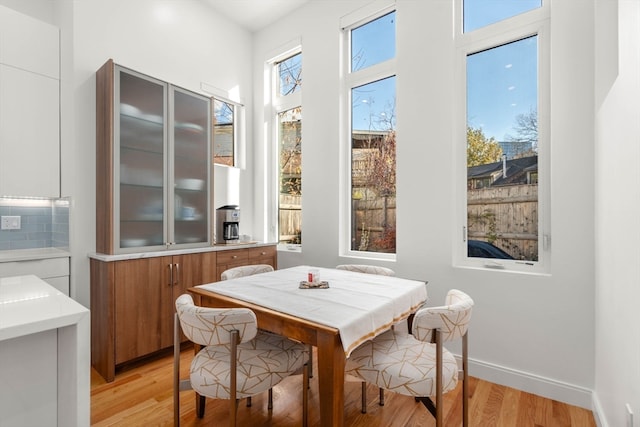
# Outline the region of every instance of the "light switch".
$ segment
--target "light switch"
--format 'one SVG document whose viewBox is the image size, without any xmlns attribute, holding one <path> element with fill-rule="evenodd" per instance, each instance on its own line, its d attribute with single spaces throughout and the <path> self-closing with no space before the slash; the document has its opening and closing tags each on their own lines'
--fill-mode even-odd
<svg viewBox="0 0 640 427">
<path fill-rule="evenodd" d="M 3 230 L 17 230 L 21 229 L 21 216 L 2 216 L 0 221 L 1 225 L 0 229 Z"/>
</svg>

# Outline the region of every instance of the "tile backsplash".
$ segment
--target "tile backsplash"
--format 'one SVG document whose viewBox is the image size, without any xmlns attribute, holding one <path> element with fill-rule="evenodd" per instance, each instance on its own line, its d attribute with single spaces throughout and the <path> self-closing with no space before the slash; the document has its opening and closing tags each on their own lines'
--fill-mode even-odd
<svg viewBox="0 0 640 427">
<path fill-rule="evenodd" d="M 41 199 L 6 197 L 0 197 L 0 216 L 20 216 L 21 228 L 14 230 L 0 230 L 0 250 L 33 249 L 55 247 L 69 250 L 69 211 L 70 203 L 68 198 L 52 199 Z"/>
</svg>

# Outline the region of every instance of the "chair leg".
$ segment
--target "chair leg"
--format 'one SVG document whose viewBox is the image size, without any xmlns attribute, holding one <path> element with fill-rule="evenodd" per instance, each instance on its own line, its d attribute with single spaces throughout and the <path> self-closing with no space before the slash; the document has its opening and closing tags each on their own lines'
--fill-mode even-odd
<svg viewBox="0 0 640 427">
<path fill-rule="evenodd" d="M 247 396 L 246 403 L 246 407 L 251 407 L 252 405 L 252 398 L 250 395 L 248 398 Z"/>
<path fill-rule="evenodd" d="M 367 406 L 366 387 L 366 382 L 362 381 L 364 382 L 361 382 L 361 413 L 365 414 L 367 411 Z"/>
<path fill-rule="evenodd" d="M 309 383 L 309 362 L 303 366 L 303 414 L 302 427 L 308 427 L 308 405 Z"/>
<path fill-rule="evenodd" d="M 441 331 L 437 329 L 435 330 L 436 344 L 436 418 L 436 427 L 443 427 L 443 370 L 442 364 L 443 354 L 443 349 Z"/>
<path fill-rule="evenodd" d="M 379 389 L 379 406 L 384 406 L 385 403 L 384 398 L 384 390 L 381 386 Z"/>
<path fill-rule="evenodd" d="M 268 391 L 268 408 L 269 410 L 273 409 L 273 390 L 271 387 Z"/>
<path fill-rule="evenodd" d="M 463 380 L 463 386 L 462 384 L 463 392 L 462 398 L 463 400 L 463 427 L 468 427 L 469 423 L 469 408 L 468 401 L 469 395 L 468 372 L 468 330 L 462 338 L 462 358 Z"/>
<path fill-rule="evenodd" d="M 179 388 L 180 378 L 180 363 L 179 322 L 178 314 L 174 313 L 174 363 L 173 369 L 174 369 L 173 387 L 174 421 L 174 427 L 180 427 L 180 399 L 179 395 L 180 391 Z"/>
<path fill-rule="evenodd" d="M 204 417 L 205 409 L 206 397 L 202 395 L 197 394 L 196 407 L 197 416 L 198 418 L 202 418 Z"/>
<path fill-rule="evenodd" d="M 239 330 L 232 330 L 230 333 L 231 337 L 230 360 L 230 409 L 230 426 L 235 427 L 237 423 L 237 345 L 239 341 Z"/>
</svg>

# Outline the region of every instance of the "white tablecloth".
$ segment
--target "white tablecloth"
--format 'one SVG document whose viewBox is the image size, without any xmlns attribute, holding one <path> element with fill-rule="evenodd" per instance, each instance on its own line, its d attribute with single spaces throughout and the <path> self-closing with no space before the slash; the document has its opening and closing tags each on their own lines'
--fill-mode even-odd
<svg viewBox="0 0 640 427">
<path fill-rule="evenodd" d="M 310 266 L 299 266 L 292 268 L 203 285 L 198 287 L 220 294 L 248 302 L 338 329 L 346 356 L 361 343 L 387 330 L 395 323 L 406 318 L 427 299 L 426 282 L 340 270 L 319 268 L 320 280 L 329 282 L 329 289 L 299 289 L 300 282 L 307 279 Z"/>
</svg>

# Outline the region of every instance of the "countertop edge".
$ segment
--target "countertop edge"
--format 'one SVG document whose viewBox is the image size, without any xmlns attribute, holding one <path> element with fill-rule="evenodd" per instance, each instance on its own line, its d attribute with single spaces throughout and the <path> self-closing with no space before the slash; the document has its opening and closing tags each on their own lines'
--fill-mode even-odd
<svg viewBox="0 0 640 427">
<path fill-rule="evenodd" d="M 0 305 L 5 304 L 9 306 L 16 304 L 21 314 L 17 319 L 15 316 L 16 310 L 0 309 L 0 341 L 7 340 L 50 330 L 62 328 L 79 323 L 82 318 L 89 316 L 90 310 L 62 293 L 34 275 L 25 275 L 0 278 L 0 290 L 6 286 L 9 292 L 13 292 L 17 298 L 24 298 L 24 300 L 12 301 L 13 300 L 0 301 Z M 45 301 L 55 309 L 44 311 L 36 304 L 41 301 Z M 32 297 L 38 296 L 43 293 L 47 300 Z M 20 290 L 24 288 L 24 293 Z"/>
<path fill-rule="evenodd" d="M 168 250 L 145 252 L 133 253 L 115 254 L 113 255 L 93 252 L 88 254 L 89 258 L 105 262 L 158 257 L 208 252 L 250 248 L 270 246 L 277 246 L 277 243 L 259 242 L 250 242 L 244 243 L 219 245 L 195 248 L 189 248 L 172 250 Z"/>
</svg>

